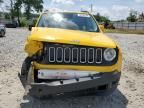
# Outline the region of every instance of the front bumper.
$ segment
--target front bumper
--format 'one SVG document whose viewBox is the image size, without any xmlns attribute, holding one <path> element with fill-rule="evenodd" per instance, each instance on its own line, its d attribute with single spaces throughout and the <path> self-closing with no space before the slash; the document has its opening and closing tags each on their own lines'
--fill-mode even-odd
<svg viewBox="0 0 144 108">
<path fill-rule="evenodd" d="M 55 81 L 48 83 L 31 83 L 31 88 L 29 90 L 29 94 L 33 96 L 37 95 L 46 96 L 59 94 L 63 94 L 67 93 L 80 91 L 82 90 L 86 90 L 90 89 L 95 88 L 96 91 L 106 91 L 111 89 L 112 88 L 116 87 L 120 78 L 121 74 L 121 72 L 104 72 L 106 73 L 101 73 L 96 75 L 83 78 L 76 79 L 64 80 L 59 81 Z"/>
</svg>

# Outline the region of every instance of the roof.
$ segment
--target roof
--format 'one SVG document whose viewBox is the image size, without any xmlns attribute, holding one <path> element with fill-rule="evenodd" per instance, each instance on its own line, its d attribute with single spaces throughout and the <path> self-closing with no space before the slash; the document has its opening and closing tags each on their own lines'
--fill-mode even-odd
<svg viewBox="0 0 144 108">
<path fill-rule="evenodd" d="M 76 13 L 80 14 L 89 13 L 88 11 L 55 11 L 51 10 L 53 11 L 49 10 L 47 10 L 42 13 L 49 13 L 47 12 L 56 13 L 58 12 L 59 13 Z"/>
</svg>

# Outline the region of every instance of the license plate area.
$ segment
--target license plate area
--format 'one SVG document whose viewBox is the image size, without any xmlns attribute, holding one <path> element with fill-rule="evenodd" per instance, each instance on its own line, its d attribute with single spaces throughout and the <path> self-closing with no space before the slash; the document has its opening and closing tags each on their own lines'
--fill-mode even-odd
<svg viewBox="0 0 144 108">
<path fill-rule="evenodd" d="M 74 76 L 66 74 L 68 73 L 62 70 L 39 70 L 38 73 L 38 79 L 68 79 L 74 77 Z M 70 78 L 70 76 L 71 76 L 71 77 Z"/>
<path fill-rule="evenodd" d="M 43 80 L 47 79 L 51 79 L 49 80 L 54 79 L 72 79 L 76 78 L 85 77 L 89 76 L 93 74 L 97 74 L 98 72 L 91 71 L 93 72 L 89 71 L 82 71 L 68 70 L 48 70 L 42 69 L 44 70 L 38 70 L 38 79 L 45 79 Z"/>
</svg>

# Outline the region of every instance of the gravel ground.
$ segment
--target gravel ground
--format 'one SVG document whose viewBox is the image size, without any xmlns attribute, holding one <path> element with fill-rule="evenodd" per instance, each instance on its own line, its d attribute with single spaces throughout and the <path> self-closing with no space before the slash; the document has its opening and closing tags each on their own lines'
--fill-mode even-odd
<svg viewBox="0 0 144 108">
<path fill-rule="evenodd" d="M 66 98 L 59 99 L 45 100 L 37 100 L 32 98 L 28 96 L 24 96 L 24 90 L 21 84 L 17 75 L 21 68 L 21 65 L 26 55 L 23 50 L 24 43 L 27 35 L 29 34 L 28 30 L 24 29 L 7 29 L 7 32 L 6 37 L 0 38 L 0 108 L 144 108 L 144 53 L 144 35 L 119 34 L 106 34 L 108 35 L 118 42 L 118 43 L 121 47 L 123 51 L 123 64 L 122 75 L 119 87 L 118 88 L 111 96 L 107 97 L 98 97 L 94 96 Z"/>
</svg>

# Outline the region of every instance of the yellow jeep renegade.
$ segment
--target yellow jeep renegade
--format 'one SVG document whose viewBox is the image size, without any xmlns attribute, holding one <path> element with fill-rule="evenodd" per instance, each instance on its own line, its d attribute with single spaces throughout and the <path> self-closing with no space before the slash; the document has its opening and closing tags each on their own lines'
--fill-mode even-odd
<svg viewBox="0 0 144 108">
<path fill-rule="evenodd" d="M 86 12 L 52 12 L 44 12 L 39 18 L 36 25 L 32 29 L 31 33 L 28 37 L 25 46 L 25 50 L 28 56 L 23 63 L 22 67 L 21 72 L 19 76 L 25 89 L 29 90 L 29 94 L 36 97 L 47 96 L 56 96 L 62 94 L 67 94 L 71 93 L 79 95 L 90 94 L 100 95 L 101 96 L 106 95 L 110 95 L 117 87 L 120 78 L 121 72 L 122 56 L 121 51 L 117 44 L 111 39 L 103 34 L 101 29 L 98 25 L 94 17 L 90 13 Z"/>
</svg>

